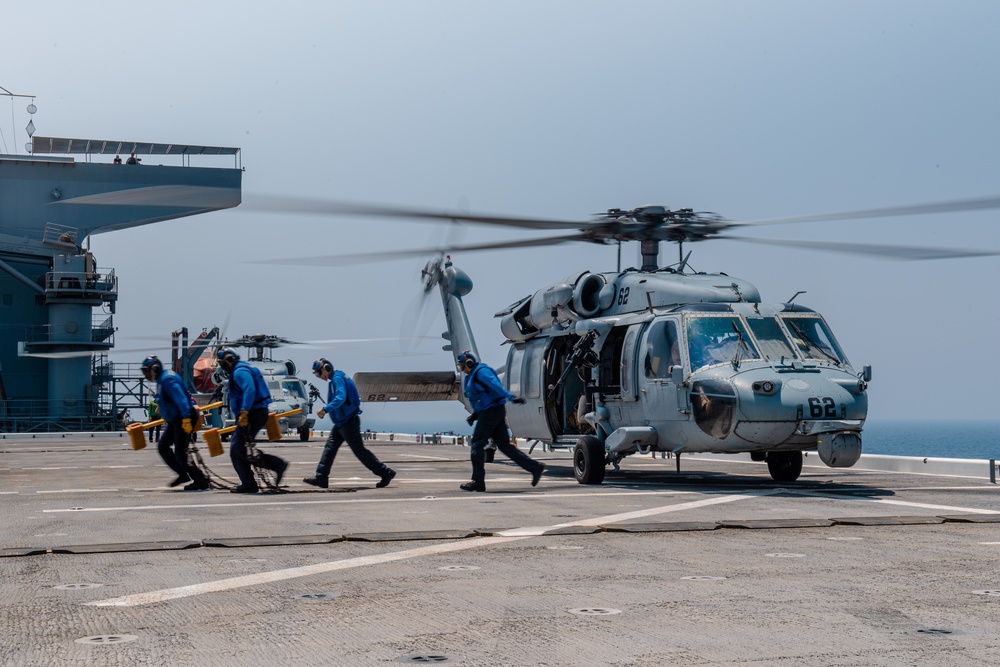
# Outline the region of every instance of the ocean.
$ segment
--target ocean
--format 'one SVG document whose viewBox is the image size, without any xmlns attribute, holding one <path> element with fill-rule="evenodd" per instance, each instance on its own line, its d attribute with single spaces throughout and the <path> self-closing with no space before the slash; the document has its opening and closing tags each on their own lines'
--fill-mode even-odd
<svg viewBox="0 0 1000 667">
<path fill-rule="evenodd" d="M 1000 421 L 879 421 L 869 420 L 865 425 L 862 437 L 863 453 L 944 458 L 989 459 L 1000 459 Z"/>
<path fill-rule="evenodd" d="M 1000 459 L 1000 421 L 879 421 L 869 420 L 865 425 L 862 438 L 863 453 L 941 458 Z M 395 430 L 401 432 L 431 433 L 452 430 L 460 435 L 471 434 L 471 429 L 465 423 L 431 422 L 422 423 L 412 422 L 407 424 L 385 420 L 374 420 L 374 424 L 363 423 L 363 427 L 375 430 Z"/>
</svg>

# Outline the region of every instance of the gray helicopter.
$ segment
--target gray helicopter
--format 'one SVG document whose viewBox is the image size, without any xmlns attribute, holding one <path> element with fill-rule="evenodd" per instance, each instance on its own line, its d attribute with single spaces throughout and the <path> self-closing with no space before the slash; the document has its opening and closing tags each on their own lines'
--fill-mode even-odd
<svg viewBox="0 0 1000 667">
<path fill-rule="evenodd" d="M 244 348 L 248 351 L 243 360 L 260 370 L 269 388 L 272 400 L 268 410 L 273 413 L 282 413 L 301 408 L 301 413 L 279 418 L 279 424 L 283 432 L 295 431 L 303 442 L 308 441 L 316 420 L 312 413 L 312 405 L 319 397 L 319 392 L 313 385 L 297 377 L 295 363 L 290 360 L 274 360 L 272 350 L 278 347 L 295 344 L 294 342 L 277 336 L 261 334 L 254 334 L 235 339 L 213 343 L 213 350 L 223 347 Z M 216 366 L 213 353 L 211 359 L 213 369 L 212 376 L 215 387 L 214 399 L 224 401 L 221 427 L 235 424 L 235 417 L 228 408 L 228 377 Z"/>
<path fill-rule="evenodd" d="M 872 367 L 854 368 L 821 313 L 793 302 L 766 303 L 751 282 L 721 274 L 696 273 L 689 270 L 683 243 L 719 238 L 909 259 L 925 259 L 993 255 L 992 251 L 752 239 L 731 235 L 731 229 L 761 224 L 876 217 L 997 208 L 1000 198 L 742 223 L 729 221 L 715 214 L 648 206 L 630 210 L 612 209 L 586 223 L 407 210 L 316 202 L 305 204 L 271 199 L 263 207 L 340 215 L 364 215 L 468 222 L 564 232 L 561 236 L 479 245 L 291 260 L 286 263 L 323 265 L 400 256 L 559 244 L 578 240 L 603 244 L 639 241 L 642 267 L 609 272 L 580 271 L 539 289 L 497 313 L 508 348 L 506 364 L 499 370 L 508 391 L 525 399 L 524 405 L 508 405 L 508 424 L 515 435 L 572 450 L 576 480 L 585 484 L 601 484 L 608 464 L 617 469 L 628 455 L 661 452 L 679 459 L 685 453 L 749 453 L 753 460 L 766 462 L 771 477 L 778 482 L 796 481 L 802 470 L 804 452 L 813 450 L 828 467 L 850 467 L 860 459 Z M 355 374 L 362 401 L 461 400 L 472 411 L 462 393 L 459 372 Z M 472 279 L 444 256 L 423 269 L 424 291 L 439 290 L 447 323 L 445 348 L 456 358 L 466 349 L 480 359 L 462 299 L 472 291 Z M 678 244 L 678 263 L 664 267 L 658 265 L 661 242 Z"/>
</svg>

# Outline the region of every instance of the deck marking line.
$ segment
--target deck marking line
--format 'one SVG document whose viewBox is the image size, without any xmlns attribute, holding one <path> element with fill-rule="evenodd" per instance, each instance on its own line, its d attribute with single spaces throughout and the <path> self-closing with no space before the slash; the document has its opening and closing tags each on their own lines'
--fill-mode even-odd
<svg viewBox="0 0 1000 667">
<path fill-rule="evenodd" d="M 122 607 L 137 606 L 208 593 L 222 591 L 358 567 L 386 563 L 424 556 L 460 551 L 503 544 L 526 539 L 534 534 L 518 535 L 501 535 L 468 539 L 369 556 L 358 557 L 226 579 L 84 603 L 87 606 L 117 606 Z M 779 491 L 758 494 L 723 496 L 685 503 L 583 520 L 558 526 L 581 525 L 595 525 L 670 512 L 770 495 Z"/>
<path fill-rule="evenodd" d="M 433 501 L 418 498 L 341 498 L 325 500 L 274 501 L 246 502 L 228 502 L 174 505 L 148 505 L 82 508 L 78 510 L 68 509 L 43 509 L 43 513 L 65 513 L 147 510 L 170 510 L 200 508 L 254 507 L 274 505 L 294 505 L 369 503 L 400 503 L 454 501 L 468 501 L 469 496 L 465 495 L 435 497 Z M 680 495 L 692 495 L 698 492 L 669 490 L 671 491 L 627 491 L 584 493 L 554 493 L 530 492 L 515 494 L 489 493 L 489 499 L 521 499 L 570 498 L 584 496 L 588 497 L 607 496 Z M 162 490 L 167 487 L 156 487 L 148 490 Z M 170 492 L 180 497 L 180 492 Z"/>
<path fill-rule="evenodd" d="M 936 510 L 955 512 L 960 512 L 982 514 L 998 514 L 996 510 L 952 506 L 879 498 L 872 498 L 845 496 L 834 494 L 826 494 L 808 491 L 796 491 L 797 494 L 823 498 L 833 500 L 842 500 L 860 502 L 868 502 L 880 504 L 885 504 Z"/>
</svg>

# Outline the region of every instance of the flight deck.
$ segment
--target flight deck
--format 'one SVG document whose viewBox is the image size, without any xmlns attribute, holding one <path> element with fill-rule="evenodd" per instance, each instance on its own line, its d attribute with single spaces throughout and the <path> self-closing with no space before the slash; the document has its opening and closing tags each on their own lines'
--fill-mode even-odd
<svg viewBox="0 0 1000 667">
<path fill-rule="evenodd" d="M 301 483 L 314 472 L 323 444 L 289 439 L 262 448 L 291 462 L 281 492 L 239 496 L 222 490 L 186 492 L 165 486 L 174 477 L 151 446 L 135 452 L 124 438 L 75 434 L 62 437 L 8 436 L 0 442 L 0 490 L 4 511 L 0 548 L 5 638 L 0 647 L 2 665 L 377 665 L 438 663 L 461 665 L 994 665 L 1000 652 L 1000 491 L 987 474 L 964 476 L 829 468 L 808 457 L 800 479 L 791 483 L 774 483 L 764 464 L 717 458 L 683 458 L 680 473 L 669 459 L 633 456 L 599 486 L 576 483 L 570 452 L 533 451 L 548 467 L 539 485 L 500 455 L 487 468 L 487 493 L 466 493 L 457 486 L 470 478 L 469 448 L 454 445 L 373 443 L 375 453 L 399 474 L 386 489 L 344 447 L 325 491 Z M 216 474 L 235 480 L 228 455 L 205 460 Z"/>
</svg>

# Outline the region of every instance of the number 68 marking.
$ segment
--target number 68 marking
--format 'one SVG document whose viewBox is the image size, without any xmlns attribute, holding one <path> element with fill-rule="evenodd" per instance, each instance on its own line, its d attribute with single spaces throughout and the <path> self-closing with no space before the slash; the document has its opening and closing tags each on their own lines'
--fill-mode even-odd
<svg viewBox="0 0 1000 667">
<path fill-rule="evenodd" d="M 835 400 L 829 397 L 818 398 L 816 397 L 810 397 L 808 401 L 810 417 L 815 418 L 834 418 L 837 416 Z"/>
</svg>

